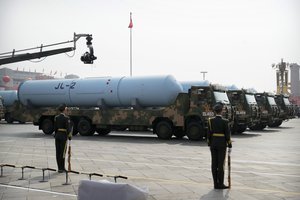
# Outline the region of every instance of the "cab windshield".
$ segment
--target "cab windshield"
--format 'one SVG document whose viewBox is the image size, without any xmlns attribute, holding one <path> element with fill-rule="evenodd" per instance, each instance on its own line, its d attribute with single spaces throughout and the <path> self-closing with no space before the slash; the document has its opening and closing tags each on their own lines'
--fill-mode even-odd
<svg viewBox="0 0 300 200">
<path fill-rule="evenodd" d="M 214 91 L 214 95 L 216 100 L 216 102 L 221 102 L 225 104 L 229 104 L 229 100 L 227 95 L 226 92 L 220 92 Z"/>
<path fill-rule="evenodd" d="M 254 95 L 248 94 L 244 95 L 246 96 L 246 101 L 247 99 L 248 104 L 257 104 L 256 100 Z"/>
<path fill-rule="evenodd" d="M 274 97 L 272 97 L 268 96 L 267 99 L 268 97 L 268 101 L 270 105 L 277 105 L 275 101 Z"/>
<path fill-rule="evenodd" d="M 286 105 L 291 105 L 291 104 L 288 98 L 283 98 L 285 106 Z"/>
</svg>

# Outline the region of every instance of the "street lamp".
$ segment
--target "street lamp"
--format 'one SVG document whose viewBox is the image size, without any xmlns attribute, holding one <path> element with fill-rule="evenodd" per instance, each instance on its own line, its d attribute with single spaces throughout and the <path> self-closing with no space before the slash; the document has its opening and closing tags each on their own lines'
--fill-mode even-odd
<svg viewBox="0 0 300 200">
<path fill-rule="evenodd" d="M 201 71 L 200 73 L 204 74 L 203 75 L 203 80 L 205 80 L 205 74 L 209 72 L 206 71 Z"/>
</svg>

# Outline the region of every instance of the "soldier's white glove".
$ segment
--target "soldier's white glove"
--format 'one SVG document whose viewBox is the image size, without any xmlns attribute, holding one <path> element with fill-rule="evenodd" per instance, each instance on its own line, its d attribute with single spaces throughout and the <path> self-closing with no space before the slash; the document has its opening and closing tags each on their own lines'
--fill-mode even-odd
<svg viewBox="0 0 300 200">
<path fill-rule="evenodd" d="M 228 148 L 228 154 L 230 157 L 232 150 L 232 148 Z"/>
</svg>

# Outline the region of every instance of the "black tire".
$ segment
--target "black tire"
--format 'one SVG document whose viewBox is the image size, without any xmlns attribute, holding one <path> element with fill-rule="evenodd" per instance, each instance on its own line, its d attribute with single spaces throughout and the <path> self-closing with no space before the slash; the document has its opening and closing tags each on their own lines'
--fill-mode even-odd
<svg viewBox="0 0 300 200">
<path fill-rule="evenodd" d="M 194 122 L 190 122 L 187 127 L 186 132 L 187 137 L 191 140 L 198 141 L 198 140 L 202 140 L 205 136 L 204 128 L 203 127 L 200 122 L 198 122 L 192 121 Z"/>
<path fill-rule="evenodd" d="M 279 127 L 282 123 L 283 121 L 282 120 L 278 120 L 277 122 L 276 120 L 276 127 Z"/>
<path fill-rule="evenodd" d="M 266 125 L 262 123 L 257 123 L 259 124 L 256 124 L 252 126 L 249 127 L 249 129 L 253 131 L 262 130 L 266 127 Z"/>
<path fill-rule="evenodd" d="M 41 126 L 41 128 L 44 134 L 49 135 L 53 133 L 54 131 L 54 124 L 52 120 L 48 118 L 47 118 L 43 120 Z"/>
<path fill-rule="evenodd" d="M 5 121 L 10 124 L 11 124 L 15 121 L 14 120 L 11 116 L 10 113 L 6 113 L 5 116 Z"/>
<path fill-rule="evenodd" d="M 81 118 L 78 123 L 77 128 L 78 131 L 81 136 L 91 136 L 93 135 L 95 131 L 95 127 L 92 125 L 90 121 L 84 118 Z"/>
<path fill-rule="evenodd" d="M 74 136 L 78 134 L 77 123 L 76 121 L 71 119 L 70 125 L 73 126 L 73 130 L 72 135 Z"/>
<path fill-rule="evenodd" d="M 246 131 L 247 127 L 246 125 L 240 125 L 239 127 L 238 125 L 236 132 L 239 134 L 244 133 L 242 132 Z"/>
<path fill-rule="evenodd" d="M 168 140 L 166 139 L 171 139 L 171 138 L 173 134 L 173 127 L 171 123 L 166 121 L 161 121 L 157 123 L 155 127 L 155 132 L 157 135 L 159 139 Z"/>
<path fill-rule="evenodd" d="M 100 136 L 104 136 L 110 133 L 111 131 L 111 129 L 107 128 L 97 128 L 96 131 L 99 135 Z"/>
<path fill-rule="evenodd" d="M 259 130 L 260 123 L 255 123 L 257 124 L 252 124 L 249 126 L 248 127 L 249 129 L 253 131 L 258 130 Z"/>
<path fill-rule="evenodd" d="M 272 128 L 277 127 L 276 122 L 271 122 L 273 123 L 270 123 L 269 122 L 268 127 Z"/>
</svg>

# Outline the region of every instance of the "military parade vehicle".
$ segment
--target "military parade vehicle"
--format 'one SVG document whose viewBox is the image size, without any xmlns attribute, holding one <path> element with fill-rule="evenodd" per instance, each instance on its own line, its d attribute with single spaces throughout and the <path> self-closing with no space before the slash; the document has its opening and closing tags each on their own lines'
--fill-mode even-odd
<svg viewBox="0 0 300 200">
<path fill-rule="evenodd" d="M 278 94 L 280 95 L 275 95 L 275 101 L 277 104 L 280 110 L 279 118 L 283 121 L 286 120 L 291 119 L 295 117 L 295 111 L 294 106 L 290 103 L 288 95 Z"/>
<path fill-rule="evenodd" d="M 275 95 L 270 93 L 264 92 L 262 93 L 257 93 L 255 94 L 255 98 L 258 104 L 260 112 L 260 122 L 254 126 L 250 127 L 248 127 L 252 130 L 261 130 L 265 128 L 266 126 L 273 127 L 277 127 L 281 125 L 282 121 L 279 117 L 280 111 L 275 101 Z"/>
<path fill-rule="evenodd" d="M 214 115 L 212 108 L 216 102 L 224 102 L 226 111 L 223 116 L 232 121 L 232 117 L 231 106 L 225 90 L 219 89 L 215 85 L 201 86 L 190 86 L 189 92 L 184 92 L 181 85 L 170 75 L 165 76 L 133 77 L 118 77 L 114 78 L 110 77 L 78 79 L 68 80 L 69 79 L 53 80 L 29 80 L 24 82 L 19 86 L 18 95 L 18 99 L 9 109 L 11 116 L 21 121 L 29 121 L 36 125 L 46 134 L 52 134 L 54 129 L 53 124 L 54 116 L 59 113 L 56 108 L 60 104 L 65 102 L 68 106 L 68 114 L 74 124 L 74 134 L 78 133 L 84 136 L 93 135 L 95 131 L 100 135 L 105 135 L 114 130 L 151 130 L 161 139 L 170 139 L 173 135 L 180 138 L 186 135 L 190 140 L 202 140 L 206 135 L 208 118 Z"/>
<path fill-rule="evenodd" d="M 3 99 L 1 95 L 0 98 L 0 122 L 3 118 L 4 120 L 4 108 Z"/>
<path fill-rule="evenodd" d="M 4 120 L 8 123 L 13 123 L 15 121 L 20 123 L 24 123 L 21 121 L 19 121 L 15 119 L 11 116 L 11 112 L 9 108 L 9 107 L 13 105 L 14 102 L 18 100 L 17 95 L 17 91 L 15 90 L 10 90 L 6 91 L 0 91 L 0 96 L 2 97 L 2 101 L 3 107 L 4 117 L 1 119 L 6 119 Z"/>
<path fill-rule="evenodd" d="M 247 128 L 247 127 L 251 127 L 256 126 L 259 122 L 259 118 L 260 114 L 258 105 L 255 98 L 254 93 L 251 92 L 244 89 L 229 89 L 227 92 L 229 98 L 231 103 L 234 115 L 234 121 L 232 129 L 232 133 L 240 133 L 244 132 Z"/>
<path fill-rule="evenodd" d="M 296 116 L 299 118 L 300 118 L 300 106 L 294 105 L 294 109 L 295 115 Z"/>
</svg>

